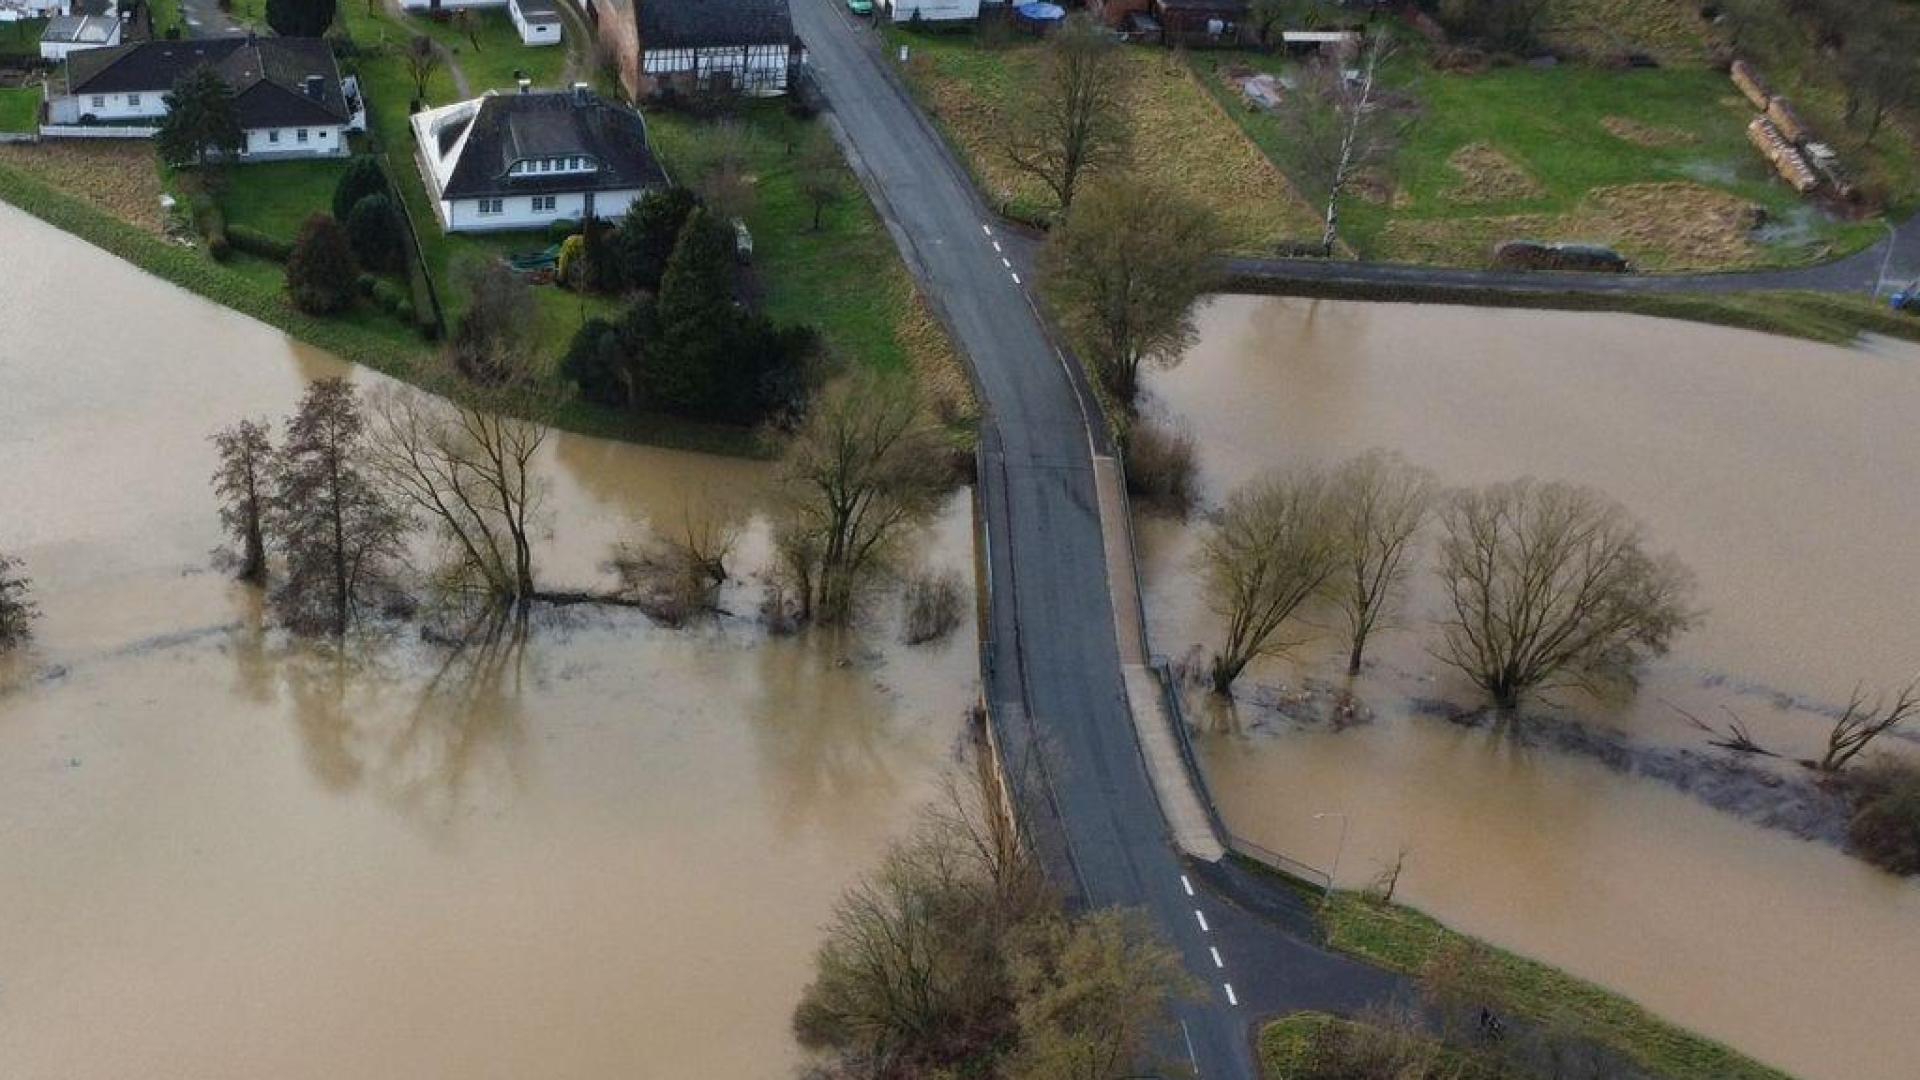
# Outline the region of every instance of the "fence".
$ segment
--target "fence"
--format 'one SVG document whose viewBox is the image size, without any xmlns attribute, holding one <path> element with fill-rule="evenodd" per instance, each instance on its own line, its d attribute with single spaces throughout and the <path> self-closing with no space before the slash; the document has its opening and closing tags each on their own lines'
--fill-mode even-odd
<svg viewBox="0 0 1920 1080">
<path fill-rule="evenodd" d="M 41 126 L 40 135 L 46 138 L 109 139 L 152 138 L 158 133 L 158 127 L 125 125 L 79 124 L 49 124 Z"/>
</svg>

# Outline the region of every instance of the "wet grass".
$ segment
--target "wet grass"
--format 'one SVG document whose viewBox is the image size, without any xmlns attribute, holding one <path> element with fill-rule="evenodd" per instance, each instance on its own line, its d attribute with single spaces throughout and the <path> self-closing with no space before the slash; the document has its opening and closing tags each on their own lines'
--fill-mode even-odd
<svg viewBox="0 0 1920 1080">
<path fill-rule="evenodd" d="M 330 213 L 335 188 L 348 166 L 347 159 L 257 163 L 226 169 L 218 198 L 229 225 L 245 226 L 290 243 L 310 215 Z"/>
<path fill-rule="evenodd" d="M 36 87 L 0 89 L 0 132 L 31 132 L 38 129 L 38 111 L 42 98 L 41 91 Z"/>
<path fill-rule="evenodd" d="M 1416 976 L 1442 951 L 1468 944 L 1485 951 L 1487 992 L 1509 1011 L 1536 1023 L 1556 1023 L 1569 1033 L 1615 1052 L 1668 1080 L 1790 1080 L 1787 1074 L 1747 1058 L 1724 1045 L 1662 1020 L 1628 999 L 1551 966 L 1495 947 L 1457 931 L 1409 907 L 1378 902 L 1350 892 L 1338 892 L 1318 907 L 1318 918 L 1328 946 L 1392 970 Z M 1321 891 L 1238 856 L 1232 856 L 1247 868 L 1319 902 Z M 1298 1025 L 1276 1038 L 1291 1046 L 1301 1038 Z"/>
<path fill-rule="evenodd" d="M 568 44 L 529 46 L 522 42 L 508 15 L 502 10 L 478 10 L 477 32 L 470 38 L 456 23 L 408 15 L 390 21 L 410 32 L 426 34 L 448 49 L 467 78 L 475 95 L 490 89 L 513 90 L 521 74 L 530 79 L 536 89 L 559 87 L 569 48 Z"/>
</svg>

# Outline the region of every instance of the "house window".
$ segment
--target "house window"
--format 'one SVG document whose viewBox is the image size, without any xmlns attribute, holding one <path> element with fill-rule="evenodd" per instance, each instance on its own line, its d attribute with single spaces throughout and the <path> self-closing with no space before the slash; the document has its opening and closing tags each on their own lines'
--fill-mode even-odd
<svg viewBox="0 0 1920 1080">
<path fill-rule="evenodd" d="M 279 129 L 269 129 L 268 134 L 268 143 L 275 144 L 279 143 L 281 133 Z"/>
<path fill-rule="evenodd" d="M 141 95 L 137 93 L 129 93 L 127 96 L 127 104 L 129 108 L 139 108 L 141 101 Z"/>
<path fill-rule="evenodd" d="M 304 128 L 296 129 L 296 142 L 304 144 L 308 141 L 309 135 L 308 129 Z"/>
<path fill-rule="evenodd" d="M 503 212 L 503 198 L 483 198 L 478 200 L 478 212 L 482 215 L 496 215 Z"/>
<path fill-rule="evenodd" d="M 107 99 L 104 95 L 94 95 L 91 99 L 91 107 L 96 109 L 105 108 Z"/>
<path fill-rule="evenodd" d="M 557 197 L 552 195 L 534 196 L 532 200 L 532 212 L 537 213 L 550 213 L 555 212 L 557 205 Z"/>
</svg>

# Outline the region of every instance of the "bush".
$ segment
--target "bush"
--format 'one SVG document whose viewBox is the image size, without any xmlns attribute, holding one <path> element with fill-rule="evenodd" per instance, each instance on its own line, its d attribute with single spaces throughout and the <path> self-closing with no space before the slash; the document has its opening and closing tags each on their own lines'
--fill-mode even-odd
<svg viewBox="0 0 1920 1080">
<path fill-rule="evenodd" d="M 335 220 L 344 223 L 350 219 L 353 210 L 362 199 L 372 195 L 389 195 L 389 186 L 378 159 L 368 155 L 355 156 L 337 183 L 332 202 L 332 213 Z"/>
<path fill-rule="evenodd" d="M 372 298 L 378 285 L 378 279 L 375 275 L 363 272 L 357 276 L 355 283 L 356 292 L 363 297 Z"/>
<path fill-rule="evenodd" d="M 223 261 L 229 256 L 230 242 L 223 213 L 215 199 L 204 191 L 197 191 L 190 196 L 191 218 L 196 231 L 203 239 L 210 255 L 218 261 Z"/>
<path fill-rule="evenodd" d="M 350 215 L 344 222 L 351 247 L 359 264 L 371 270 L 390 271 L 398 269 L 404 256 L 402 225 L 387 194 L 376 193 L 364 196 L 353 205 Z"/>
<path fill-rule="evenodd" d="M 569 219 L 558 219 L 548 224 L 546 231 L 547 240 L 553 244 L 560 244 L 580 231 L 580 223 Z"/>
<path fill-rule="evenodd" d="M 1920 765 L 1886 758 L 1860 770 L 1853 779 L 1854 809 L 1848 832 L 1854 849 L 1862 858 L 1892 873 L 1903 875 L 1920 874 Z"/>
<path fill-rule="evenodd" d="M 370 294 L 371 298 L 380 308 L 401 318 L 410 321 L 413 315 L 413 308 L 406 291 L 390 280 L 382 278 L 375 280 Z"/>
<path fill-rule="evenodd" d="M 1183 427 L 1171 429 L 1141 418 L 1132 424 L 1127 433 L 1126 478 L 1129 491 L 1145 502 L 1183 515 L 1192 507 L 1197 491 L 1197 472 L 1194 437 Z"/>
<path fill-rule="evenodd" d="M 295 306 L 309 314 L 333 314 L 351 305 L 358 274 L 346 234 L 335 220 L 325 215 L 315 214 L 303 224 L 286 269 L 287 288 Z"/>
<path fill-rule="evenodd" d="M 293 244 L 241 224 L 233 224 L 226 228 L 227 241 L 233 250 L 256 257 L 284 263 L 292 254 Z"/>
<path fill-rule="evenodd" d="M 950 571 L 943 573 L 926 573 L 916 575 L 909 579 L 903 592 L 904 619 L 903 637 L 908 645 L 928 644 L 946 637 L 956 628 L 960 620 L 964 595 L 963 583 L 959 575 Z"/>
<path fill-rule="evenodd" d="M 686 222 L 699 204 L 699 199 L 689 188 L 676 187 L 649 193 L 629 207 L 613 239 L 614 255 L 619 281 L 608 285 L 650 290 L 657 289 Z"/>
</svg>

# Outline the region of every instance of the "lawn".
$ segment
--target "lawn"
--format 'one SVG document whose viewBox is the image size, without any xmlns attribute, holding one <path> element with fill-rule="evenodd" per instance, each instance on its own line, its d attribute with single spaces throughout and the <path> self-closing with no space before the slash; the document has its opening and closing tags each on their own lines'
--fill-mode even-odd
<svg viewBox="0 0 1920 1080">
<path fill-rule="evenodd" d="M 31 132 L 38 129 L 38 112 L 42 99 L 42 93 L 39 87 L 0 88 L 0 132 Z"/>
<path fill-rule="evenodd" d="M 1477 942 L 1410 908 L 1375 902 L 1350 893 L 1338 893 L 1321 910 L 1320 917 L 1328 945 L 1397 971 L 1418 975 L 1442 950 L 1459 943 L 1471 943 L 1486 951 L 1489 993 L 1509 1011 L 1535 1022 L 1561 1024 L 1572 1034 L 1612 1049 L 1668 1080 L 1788 1080 L 1785 1074 L 1747 1058 L 1725 1046 L 1664 1021 L 1625 998 L 1545 964 Z"/>
<path fill-rule="evenodd" d="M 1211 98 L 1177 54 L 1144 47 L 1128 47 L 1122 54 L 1127 67 L 1132 167 L 1141 174 L 1216 211 L 1234 247 L 1257 252 L 1317 234 L 1312 213 L 1284 177 Z M 917 97 L 962 154 L 989 199 L 1016 218 L 1043 219 L 1052 212 L 1051 198 L 1039 180 L 1015 170 L 1005 154 L 1005 138 L 1028 81 L 1039 68 L 1039 46 L 1031 43 L 991 44 L 967 34 L 921 34 L 889 28 L 889 45 L 911 50 L 905 74 Z"/>
<path fill-rule="evenodd" d="M 301 225 L 313 214 L 330 212 L 334 191 L 348 164 L 345 159 L 254 163 L 228 170 L 219 200 L 229 226 L 240 225 L 292 243 Z"/>
<path fill-rule="evenodd" d="M 472 39 L 454 22 L 407 16 L 398 21 L 406 30 L 427 34 L 447 48 L 469 80 L 473 92 L 479 93 L 489 89 L 514 89 L 520 76 L 528 77 L 536 88 L 560 87 L 569 46 L 565 44 L 535 47 L 524 45 L 505 11 L 476 11 L 478 26 Z"/>
<path fill-rule="evenodd" d="M 750 102 L 743 107 L 738 120 L 753 134 L 747 145 L 755 193 L 746 220 L 754 240 L 754 266 L 765 289 L 764 310 L 777 321 L 809 323 L 819 328 L 828 348 L 840 359 L 879 370 L 913 370 L 942 411 L 955 419 L 972 413 L 970 391 L 956 354 L 908 275 L 885 228 L 847 170 L 841 179 L 847 197 L 824 211 L 819 231 L 812 230 L 812 206 L 802 194 L 790 147 L 822 134 L 817 121 L 795 119 L 777 102 Z M 671 176 L 691 179 L 701 142 L 709 135 L 704 123 L 680 113 L 654 113 L 648 118 L 655 145 Z"/>
</svg>

